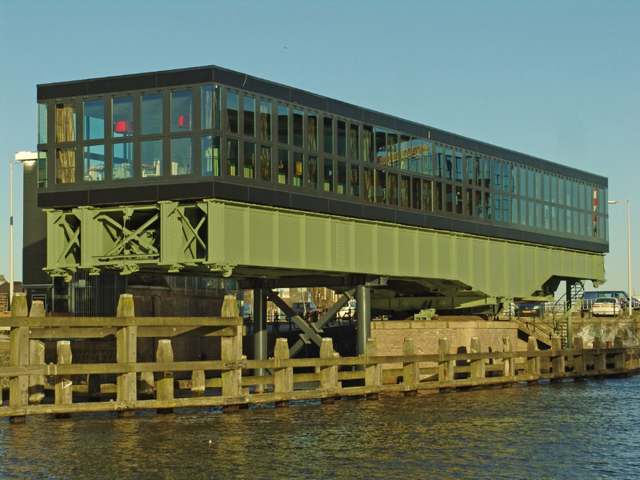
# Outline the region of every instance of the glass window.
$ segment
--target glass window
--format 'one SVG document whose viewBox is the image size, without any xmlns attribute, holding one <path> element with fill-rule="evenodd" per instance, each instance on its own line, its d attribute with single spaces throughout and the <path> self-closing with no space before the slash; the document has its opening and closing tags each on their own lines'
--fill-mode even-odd
<svg viewBox="0 0 640 480">
<path fill-rule="evenodd" d="M 443 187 L 441 182 L 436 182 L 435 184 L 434 195 L 434 202 L 435 210 L 442 211 L 443 209 Z"/>
<path fill-rule="evenodd" d="M 133 160 L 134 156 L 133 149 L 133 142 L 124 142 L 122 143 L 117 143 L 113 144 L 112 171 L 112 177 L 114 180 L 123 179 L 128 179 L 133 177 Z"/>
<path fill-rule="evenodd" d="M 159 139 L 160 140 L 141 141 L 141 161 L 142 165 L 141 174 L 143 178 L 150 177 L 158 177 L 162 176 L 163 158 L 163 141 Z M 203 146 L 203 153 L 204 151 L 204 144 Z"/>
<path fill-rule="evenodd" d="M 452 152 L 450 149 L 446 149 L 445 152 L 445 163 L 446 161 L 445 171 L 446 179 L 451 180 L 453 177 L 453 161 Z"/>
<path fill-rule="evenodd" d="M 535 172 L 535 198 L 538 200 L 542 200 L 542 176 L 541 172 Z"/>
<path fill-rule="evenodd" d="M 60 148 L 56 150 L 56 183 L 75 183 L 75 149 L 71 148 Z"/>
<path fill-rule="evenodd" d="M 216 85 L 206 85 L 201 87 L 201 114 L 202 130 L 209 130 L 213 129 L 220 130 L 220 88 Z"/>
<path fill-rule="evenodd" d="M 271 132 L 271 115 L 272 117 L 271 108 L 271 103 L 266 101 L 260 101 L 260 138 L 263 140 L 271 140 L 272 135 Z"/>
<path fill-rule="evenodd" d="M 307 126 L 308 148 L 315 151 L 319 150 L 318 149 L 318 117 L 316 113 L 312 112 L 307 112 Z"/>
<path fill-rule="evenodd" d="M 142 95 L 141 99 L 142 127 L 142 135 L 161 134 L 163 127 L 163 98 L 161 94 L 151 94 L 149 95 Z"/>
<path fill-rule="evenodd" d="M 551 190 L 550 188 L 551 202 L 553 203 L 557 203 L 557 177 L 553 176 L 551 178 Z"/>
<path fill-rule="evenodd" d="M 332 159 L 324 158 L 324 174 L 323 179 L 324 191 L 333 192 L 333 182 L 334 168 Z"/>
<path fill-rule="evenodd" d="M 329 117 L 323 117 L 323 138 L 324 152 L 329 154 L 333 153 L 333 119 Z"/>
<path fill-rule="evenodd" d="M 398 149 L 398 137 L 397 133 L 392 132 L 388 132 L 387 139 L 387 164 L 388 164 L 396 168 L 400 167 L 399 166 Z"/>
<path fill-rule="evenodd" d="M 243 174 L 244 178 L 255 179 L 255 169 L 256 161 L 255 163 L 256 149 L 256 145 L 251 142 L 244 142 L 244 151 L 243 149 L 244 157 L 244 165 Z"/>
<path fill-rule="evenodd" d="M 37 182 L 38 188 L 48 188 L 48 172 L 47 151 L 39 151 L 38 154 Z"/>
<path fill-rule="evenodd" d="M 337 161 L 337 183 L 336 190 L 338 194 L 347 194 L 347 162 Z"/>
<path fill-rule="evenodd" d="M 272 154 L 271 147 L 262 145 L 260 148 L 260 161 L 261 179 L 267 181 L 272 181 Z"/>
<path fill-rule="evenodd" d="M 482 192 L 480 191 L 475 191 L 475 200 L 476 216 L 481 219 L 484 218 L 484 212 L 483 203 Z"/>
<path fill-rule="evenodd" d="M 412 150 L 411 138 L 405 135 L 401 135 L 400 140 L 400 149 L 399 153 L 400 159 L 400 168 L 407 171 L 411 169 L 414 157 Z"/>
<path fill-rule="evenodd" d="M 452 185 L 446 183 L 445 187 L 446 191 L 445 198 L 445 210 L 448 212 L 453 212 L 453 189 Z"/>
<path fill-rule="evenodd" d="M 354 124 L 350 124 L 349 131 L 349 157 L 358 161 L 360 157 L 359 154 L 359 129 L 358 125 Z"/>
<path fill-rule="evenodd" d="M 219 136 L 202 136 L 202 176 L 214 176 L 219 177 L 221 173 L 220 162 L 221 153 L 220 152 L 221 141 Z"/>
<path fill-rule="evenodd" d="M 528 200 L 527 205 L 527 211 L 528 213 L 527 224 L 530 228 L 535 226 L 535 206 L 534 202 Z"/>
<path fill-rule="evenodd" d="M 543 177 L 544 179 L 544 187 L 543 185 L 544 198 L 545 202 L 549 202 L 550 200 L 550 177 L 549 175 L 545 173 Z"/>
<path fill-rule="evenodd" d="M 487 188 L 491 188 L 491 160 L 485 157 L 484 162 L 484 187 Z"/>
<path fill-rule="evenodd" d="M 482 186 L 482 168 L 481 157 L 477 156 L 475 157 L 474 166 L 474 176 L 476 184 L 476 186 Z"/>
<path fill-rule="evenodd" d="M 289 144 L 289 110 L 287 106 L 282 105 L 278 104 L 277 109 L 278 135 L 278 142 L 282 144 Z"/>
<path fill-rule="evenodd" d="M 411 178 L 411 204 L 412 208 L 417 209 L 421 209 L 423 204 L 422 185 L 421 179 L 417 178 Z"/>
<path fill-rule="evenodd" d="M 454 209 L 457 214 L 462 214 L 463 212 L 463 206 L 462 187 L 460 186 L 456 186 L 455 188 Z"/>
<path fill-rule="evenodd" d="M 422 155 L 423 163 L 424 173 L 430 176 L 434 175 L 433 174 L 433 168 L 432 147 L 431 143 L 421 140 Z"/>
<path fill-rule="evenodd" d="M 289 151 L 285 149 L 278 149 L 278 183 L 283 184 L 289 184 Z"/>
<path fill-rule="evenodd" d="M 337 120 L 336 124 L 337 140 L 337 155 L 342 156 L 346 156 L 346 122 L 341 120 Z"/>
<path fill-rule="evenodd" d="M 492 208 L 491 193 L 487 192 L 485 192 L 485 200 L 484 204 L 485 208 L 485 216 L 487 220 L 491 220 L 492 218 Z"/>
<path fill-rule="evenodd" d="M 502 221 L 502 213 L 501 196 L 497 193 L 494 197 L 494 219 L 497 221 Z"/>
<path fill-rule="evenodd" d="M 537 193 L 536 189 L 534 185 L 534 179 L 535 175 L 533 171 L 527 171 L 527 196 L 530 198 L 537 198 Z"/>
<path fill-rule="evenodd" d="M 175 138 L 171 140 L 171 175 L 190 175 L 193 171 L 193 140 L 189 137 L 184 138 Z"/>
<path fill-rule="evenodd" d="M 56 104 L 55 132 L 56 142 L 68 142 L 76 140 L 76 116 L 75 105 L 72 103 Z M 66 182 L 57 182 L 55 183 L 68 183 Z"/>
<path fill-rule="evenodd" d="M 473 185 L 474 172 L 473 165 L 473 157 L 470 155 L 466 155 L 467 177 L 467 182 L 465 182 L 469 185 Z"/>
<path fill-rule="evenodd" d="M 386 172 L 382 170 L 375 170 L 375 201 L 378 203 L 386 203 Z"/>
<path fill-rule="evenodd" d="M 374 162 L 374 146 L 373 127 L 365 125 L 363 127 L 363 160 L 367 162 Z"/>
<path fill-rule="evenodd" d="M 402 175 L 400 179 L 400 186 L 399 205 L 406 208 L 410 207 L 410 177 Z"/>
<path fill-rule="evenodd" d="M 293 172 L 293 185 L 299 187 L 303 187 L 303 179 L 304 181 L 303 173 L 304 155 L 300 152 L 293 152 L 293 163 L 294 161 L 293 167 L 294 171 Z"/>
<path fill-rule="evenodd" d="M 443 164 L 444 160 L 443 155 L 443 151 L 442 147 L 438 146 L 436 146 L 435 161 L 435 176 L 441 178 L 443 175 Z"/>
<path fill-rule="evenodd" d="M 536 202 L 535 205 L 536 212 L 535 213 L 535 224 L 536 228 L 541 229 L 542 227 L 542 207 L 540 202 Z"/>
<path fill-rule="evenodd" d="M 360 190 L 360 166 L 353 164 L 351 164 L 350 171 L 350 195 L 358 197 Z"/>
<path fill-rule="evenodd" d="M 293 111 L 293 145 L 299 147 L 303 147 L 304 132 L 303 125 L 303 121 L 304 119 L 302 110 L 294 108 Z"/>
<path fill-rule="evenodd" d="M 38 143 L 42 144 L 47 143 L 47 127 L 48 123 L 47 116 L 47 104 L 39 103 L 38 106 Z"/>
<path fill-rule="evenodd" d="M 551 220 L 550 209 L 549 205 L 544 204 L 544 229 L 549 230 L 551 229 Z"/>
<path fill-rule="evenodd" d="M 455 172 L 456 178 L 455 176 L 456 181 L 461 182 L 462 182 L 463 171 L 462 158 L 462 154 L 458 152 L 456 152 L 455 157 Z"/>
<path fill-rule="evenodd" d="M 571 205 L 572 207 L 572 184 L 570 180 L 566 180 L 565 183 L 565 205 L 570 207 Z M 567 230 L 567 233 L 571 233 L 570 230 Z"/>
<path fill-rule="evenodd" d="M 466 215 L 468 216 L 473 216 L 473 190 L 469 189 L 465 189 L 465 193 Z"/>
<path fill-rule="evenodd" d="M 318 189 L 318 157 L 310 155 L 308 159 L 307 178 L 307 187 L 314 189 Z"/>
<path fill-rule="evenodd" d="M 426 211 L 433 211 L 433 182 L 430 180 L 423 180 L 423 209 Z"/>
<path fill-rule="evenodd" d="M 113 109 L 113 134 L 114 138 L 129 136 L 133 135 L 133 99 L 129 97 L 130 98 L 115 98 L 112 103 Z"/>
<path fill-rule="evenodd" d="M 527 224 L 527 202 L 525 199 L 521 199 L 520 202 L 520 224 L 524 226 L 528 225 Z"/>
<path fill-rule="evenodd" d="M 226 174 L 230 176 L 239 176 L 239 143 L 237 139 L 227 138 L 226 145 L 227 146 L 226 153 L 226 162 L 227 166 L 226 170 Z"/>
<path fill-rule="evenodd" d="M 84 181 L 103 181 L 105 178 L 105 149 L 104 145 L 84 146 Z"/>
<path fill-rule="evenodd" d="M 369 168 L 364 168 L 364 193 L 365 199 L 372 202 L 375 201 L 374 188 L 374 175 L 373 170 Z"/>
<path fill-rule="evenodd" d="M 513 166 L 510 167 L 511 173 L 511 192 L 514 194 L 518 194 L 519 190 L 518 191 L 517 176 L 517 167 Z"/>
<path fill-rule="evenodd" d="M 238 94 L 228 91 L 226 94 L 226 105 L 227 127 L 226 131 L 232 133 L 238 133 L 239 129 L 239 101 Z"/>
<path fill-rule="evenodd" d="M 386 131 L 377 127 L 374 130 L 375 140 L 376 160 L 377 164 L 386 165 L 389 163 L 387 156 Z"/>
<path fill-rule="evenodd" d="M 502 205 L 503 209 L 503 221 L 507 224 L 510 220 L 510 210 L 509 212 L 510 206 L 510 201 L 509 197 L 503 197 Z"/>
<path fill-rule="evenodd" d="M 192 129 L 193 110 L 192 91 L 180 91 L 178 92 L 172 92 L 171 97 L 171 132 L 181 132 L 188 131 Z M 236 124 L 237 122 L 237 111 L 236 113 Z M 236 111 L 237 109 L 237 100 L 236 102 Z"/>
<path fill-rule="evenodd" d="M 511 200 L 511 223 L 516 224 L 518 224 L 518 199 L 514 197 Z"/>
<path fill-rule="evenodd" d="M 256 103 L 255 99 L 244 95 L 243 102 L 243 131 L 245 136 L 249 136 L 251 137 L 255 136 L 255 115 Z"/>
<path fill-rule="evenodd" d="M 507 164 L 502 164 L 503 187 L 503 191 L 505 192 L 509 192 L 510 190 L 510 173 L 509 175 L 510 166 Z"/>
<path fill-rule="evenodd" d="M 501 171 L 501 166 L 499 162 L 497 161 L 493 161 L 494 183 L 494 189 L 497 190 L 501 190 L 501 180 L 502 176 Z"/>
<path fill-rule="evenodd" d="M 387 187 L 388 205 L 398 205 L 398 178 L 397 174 L 393 173 L 387 173 Z"/>
<path fill-rule="evenodd" d="M 520 187 L 520 193 L 523 197 L 527 195 L 527 172 L 524 168 L 520 168 L 520 179 L 519 183 Z"/>
<path fill-rule="evenodd" d="M 84 136 L 85 140 L 104 139 L 105 119 L 104 100 L 92 100 L 83 102 L 84 124 Z"/>
</svg>

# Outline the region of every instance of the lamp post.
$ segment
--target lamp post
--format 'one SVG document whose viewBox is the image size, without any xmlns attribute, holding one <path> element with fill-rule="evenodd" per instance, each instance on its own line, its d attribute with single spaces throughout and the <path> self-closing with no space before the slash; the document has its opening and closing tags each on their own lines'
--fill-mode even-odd
<svg viewBox="0 0 640 480">
<path fill-rule="evenodd" d="M 629 297 L 628 302 L 628 311 L 631 319 L 633 306 L 632 305 L 633 301 L 632 284 L 632 275 L 631 271 L 632 267 L 631 262 L 631 244 L 630 221 L 630 201 L 621 201 L 609 200 L 607 204 L 622 204 L 626 203 L 627 207 L 627 213 L 628 253 L 628 293 Z"/>
<path fill-rule="evenodd" d="M 14 248 L 13 225 L 14 224 L 13 217 L 13 165 L 21 163 L 30 163 L 38 159 L 38 153 L 30 151 L 22 151 L 17 153 L 16 151 L 14 161 L 10 161 L 10 260 L 10 270 L 9 274 L 10 292 L 9 304 L 12 303 L 14 290 Z"/>
</svg>

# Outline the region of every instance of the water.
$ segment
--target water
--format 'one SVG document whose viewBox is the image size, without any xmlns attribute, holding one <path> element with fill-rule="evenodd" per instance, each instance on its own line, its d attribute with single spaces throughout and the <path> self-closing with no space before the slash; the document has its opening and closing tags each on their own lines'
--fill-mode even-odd
<svg viewBox="0 0 640 480">
<path fill-rule="evenodd" d="M 640 402 L 640 377 L 621 379 L 593 380 L 434 395 L 382 398 L 378 401 L 346 400 L 330 405 L 311 403 L 279 409 L 264 406 L 225 415 L 216 410 L 177 410 L 174 416 L 140 412 L 136 418 L 119 419 L 107 414 L 78 416 L 68 420 L 39 417 L 29 418 L 26 424 L 10 424 L 7 419 L 0 422 L 0 478 L 75 479 L 303 479 L 307 478 L 374 479 L 500 479 L 563 479 L 640 478 L 640 427 L 638 417 Z"/>
</svg>

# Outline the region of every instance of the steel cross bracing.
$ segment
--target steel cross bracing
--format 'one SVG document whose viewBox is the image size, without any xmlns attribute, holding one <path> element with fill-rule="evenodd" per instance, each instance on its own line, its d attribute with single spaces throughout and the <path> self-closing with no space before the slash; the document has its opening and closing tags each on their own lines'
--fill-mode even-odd
<svg viewBox="0 0 640 480">
<path fill-rule="evenodd" d="M 213 199 L 194 202 L 165 201 L 150 205 L 131 205 L 115 207 L 80 207 L 69 210 L 48 210 L 47 215 L 47 273 L 70 279 L 74 272 L 82 270 L 95 274 L 105 270 L 115 270 L 127 274 L 138 270 L 206 276 L 232 276 L 237 279 L 279 279 L 308 276 L 326 277 L 352 275 L 384 276 L 389 278 L 389 286 L 372 300 L 376 307 L 387 305 L 392 310 L 430 308 L 444 309 L 476 308 L 510 299 L 548 296 L 560 280 L 590 280 L 597 283 L 604 281 L 604 258 L 602 254 L 416 227 Z"/>
</svg>

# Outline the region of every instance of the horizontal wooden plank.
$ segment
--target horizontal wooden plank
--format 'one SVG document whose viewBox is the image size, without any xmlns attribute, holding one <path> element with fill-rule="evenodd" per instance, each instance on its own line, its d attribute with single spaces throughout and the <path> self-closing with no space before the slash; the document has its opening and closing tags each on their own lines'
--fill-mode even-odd
<svg viewBox="0 0 640 480">
<path fill-rule="evenodd" d="M 211 326 L 224 327 L 243 326 L 243 317 L 1 317 L 0 322 L 0 327 L 13 327 L 28 326 L 34 328 L 50 328 L 73 327 L 77 328 L 92 327 L 102 327 L 149 326 L 188 327 Z"/>
</svg>

